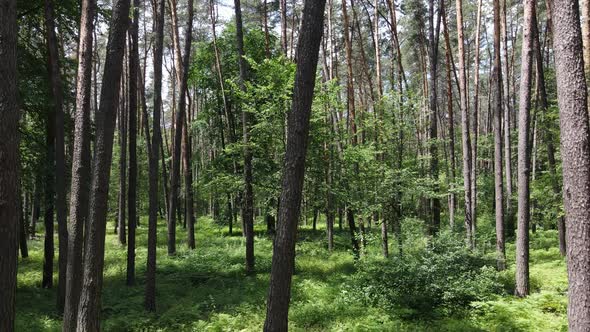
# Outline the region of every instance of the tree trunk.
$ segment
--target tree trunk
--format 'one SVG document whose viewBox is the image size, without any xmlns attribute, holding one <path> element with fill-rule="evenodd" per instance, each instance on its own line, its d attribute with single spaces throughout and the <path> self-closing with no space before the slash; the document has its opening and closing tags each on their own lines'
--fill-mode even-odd
<svg viewBox="0 0 590 332">
<path fill-rule="evenodd" d="M 129 221 L 128 225 L 127 258 L 127 271 L 126 282 L 129 287 L 135 284 L 135 253 L 137 209 L 137 120 L 138 98 L 139 58 L 139 38 L 138 34 L 139 24 L 139 10 L 140 0 L 133 0 L 133 19 L 129 32 L 130 36 L 129 71 L 128 85 L 129 89 L 129 119 L 128 123 L 129 145 L 129 168 L 128 207 L 128 213 Z"/>
<path fill-rule="evenodd" d="M 585 235 L 590 232 L 590 168 L 590 133 L 587 103 L 587 91 L 582 56 L 582 39 L 579 22 L 579 13 L 575 0 L 552 0 L 550 4 L 552 19 L 553 45 L 555 55 L 558 101 L 560 112 L 561 144 L 561 152 L 563 163 L 563 171 L 564 205 L 566 214 L 567 258 L 569 289 L 568 313 L 569 331 L 583 331 L 590 330 L 590 269 L 589 259 L 590 255 L 590 242 Z"/>
<path fill-rule="evenodd" d="M 476 32 L 475 39 L 475 57 L 474 80 L 474 96 L 473 115 L 471 123 L 472 129 L 471 172 L 471 200 L 472 232 L 475 237 L 475 232 L 477 224 L 477 161 L 478 141 L 479 107 L 480 106 L 479 99 L 480 81 L 479 77 L 480 59 L 480 38 L 482 7 L 482 0 L 479 0 L 477 7 Z"/>
<path fill-rule="evenodd" d="M 246 240 L 246 273 L 253 273 L 255 261 L 254 252 L 254 233 L 253 226 L 254 222 L 253 211 L 253 192 L 252 183 L 253 179 L 252 170 L 252 152 L 250 146 L 250 130 L 251 122 L 249 113 L 242 104 L 243 139 L 244 149 L 243 148 L 244 164 L 243 174 L 244 178 L 244 190 L 242 206 L 242 216 Z M 240 74 L 239 84 L 241 92 L 246 92 L 245 82 L 248 76 L 248 71 L 245 57 L 241 7 L 241 0 L 234 0 L 235 7 L 236 33 L 238 57 L 238 63 Z"/>
<path fill-rule="evenodd" d="M 493 92 L 494 134 L 494 163 L 495 185 L 495 215 L 496 237 L 497 267 L 500 271 L 506 269 L 505 238 L 504 226 L 505 218 L 504 212 L 503 171 L 502 148 L 502 80 L 501 57 L 501 51 L 500 0 L 494 0 L 493 4 L 494 18 L 494 56 L 492 73 Z"/>
<path fill-rule="evenodd" d="M 295 241 L 301 201 L 305 168 L 305 161 L 309 132 L 309 125 L 320 43 L 322 38 L 325 4 L 326 0 L 306 0 L 304 4 L 303 17 L 297 49 L 298 64 L 295 78 L 292 107 L 288 120 L 287 148 L 285 156 L 280 209 L 279 214 L 279 222 L 273 248 L 273 255 L 264 331 L 286 331 L 288 326 L 288 314 L 291 290 L 291 281 L 295 263 Z"/>
<path fill-rule="evenodd" d="M 523 39 L 522 48 L 520 97 L 519 104 L 518 149 L 518 219 L 516 247 L 516 287 L 515 292 L 517 296 L 523 297 L 529 295 L 529 234 L 530 212 L 530 175 L 531 169 L 530 126 L 531 92 L 531 83 L 532 79 L 534 22 L 536 1 L 534 0 L 525 0 L 524 7 Z"/>
<path fill-rule="evenodd" d="M 76 102 L 74 140 L 74 148 L 72 158 L 72 175 L 70 195 L 70 206 L 68 226 L 68 245 L 66 285 L 66 293 L 63 323 L 63 332 L 75 331 L 77 323 L 78 307 L 82 283 L 82 274 L 84 233 L 88 212 L 90 177 L 90 128 L 91 94 L 94 19 L 96 7 L 95 0 L 83 0 L 80 27 L 80 38 L 78 52 L 78 68 L 76 86 Z"/>
<path fill-rule="evenodd" d="M 434 0 L 429 0 L 429 34 L 428 38 L 429 42 L 428 49 L 430 77 L 429 85 L 430 140 L 429 144 L 430 162 L 430 176 L 434 186 L 433 190 L 435 197 L 430 199 L 431 220 L 429 230 L 429 234 L 437 234 L 440 227 L 440 200 L 437 195 L 439 190 L 438 185 L 439 170 L 438 151 L 438 130 L 437 89 L 438 51 L 438 40 L 440 28 L 440 13 L 437 15 L 436 26 L 434 18 Z"/>
<path fill-rule="evenodd" d="M 467 84 L 465 60 L 464 43 L 462 8 L 462 0 L 456 0 L 457 21 L 459 69 L 460 103 L 462 123 L 462 137 L 463 159 L 463 171 L 465 196 L 465 225 L 468 243 L 470 248 L 475 248 L 475 235 L 473 231 L 472 219 L 471 210 L 472 212 L 471 191 L 471 141 L 470 134 L 468 102 L 467 97 Z"/>
<path fill-rule="evenodd" d="M 158 191 L 158 181 L 159 173 L 158 168 L 161 139 L 161 122 L 162 98 L 161 94 L 162 86 L 163 39 L 165 4 L 164 0 L 158 0 L 157 4 L 154 8 L 155 26 L 154 65 L 154 101 L 152 131 L 152 136 L 149 173 L 149 214 L 147 260 L 146 285 L 144 306 L 147 311 L 155 312 L 156 308 L 156 257 L 157 235 L 158 202 L 159 198 Z"/>
<path fill-rule="evenodd" d="M 19 153 L 19 130 L 20 110 L 17 103 L 17 23 L 16 0 L 3 0 L 0 12 L 0 41 L 0 53 L 2 57 L 0 64 L 0 101 L 0 150 L 0 180 L 1 184 L 0 189 L 0 300 L 0 331 L 15 331 L 15 301 L 17 270 L 17 242 L 19 215 L 18 204 L 19 170 L 20 166 Z"/>
<path fill-rule="evenodd" d="M 504 141 L 504 151 L 506 190 L 506 209 L 505 214 L 506 218 L 506 234 L 510 236 L 514 235 L 515 230 L 514 219 L 512 208 L 512 159 L 511 136 L 511 124 L 512 104 L 510 98 L 510 74 L 508 56 L 508 41 L 506 21 L 506 0 L 503 0 L 501 27 L 501 34 L 503 35 L 504 45 L 504 91 Z"/>
<path fill-rule="evenodd" d="M 103 77 L 103 82 L 110 82 L 101 89 L 100 105 L 95 115 L 96 131 L 94 162 L 92 169 L 92 181 L 90 193 L 90 207 L 86 246 L 84 256 L 83 284 L 78 313 L 77 331 L 96 331 L 100 329 L 100 314 L 101 294 L 104 260 L 104 250 L 106 230 L 106 220 L 108 209 L 108 198 L 109 182 L 112 158 L 113 140 L 116 116 L 115 111 L 118 105 L 120 82 L 122 74 L 125 39 L 128 26 L 130 2 L 129 0 L 118 0 L 113 6 L 113 11 Z"/>
<path fill-rule="evenodd" d="M 118 240 L 120 245 L 126 245 L 126 225 L 127 191 L 127 117 L 128 117 L 126 105 L 125 106 L 126 91 L 124 78 L 122 78 L 122 83 L 119 107 L 119 141 L 120 145 L 119 158 L 119 193 L 118 216 L 117 220 L 118 228 Z"/>
</svg>

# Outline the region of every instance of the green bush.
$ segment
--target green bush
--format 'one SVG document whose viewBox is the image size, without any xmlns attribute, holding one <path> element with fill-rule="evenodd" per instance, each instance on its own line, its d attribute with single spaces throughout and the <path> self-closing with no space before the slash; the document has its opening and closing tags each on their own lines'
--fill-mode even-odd
<svg viewBox="0 0 590 332">
<path fill-rule="evenodd" d="M 471 302 L 489 299 L 491 295 L 501 293 L 502 289 L 498 274 L 493 266 L 495 263 L 469 250 L 463 240 L 450 233 L 442 233 L 422 249 L 402 256 L 379 261 L 362 261 L 350 290 L 345 293 L 368 304 L 381 306 L 406 318 L 421 317 L 446 316 L 459 313 L 468 307 Z"/>
</svg>

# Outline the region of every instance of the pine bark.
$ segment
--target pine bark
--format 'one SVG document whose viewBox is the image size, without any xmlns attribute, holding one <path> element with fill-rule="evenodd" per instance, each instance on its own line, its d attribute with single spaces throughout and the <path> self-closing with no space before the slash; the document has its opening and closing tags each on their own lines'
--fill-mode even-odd
<svg viewBox="0 0 590 332">
<path fill-rule="evenodd" d="M 502 79 L 501 56 L 501 45 L 500 0 L 494 0 L 493 4 L 494 18 L 494 54 L 492 74 L 493 92 L 494 134 L 494 161 L 495 189 L 495 215 L 496 237 L 497 266 L 498 270 L 506 269 L 505 236 L 504 225 L 505 221 L 504 208 L 503 168 L 502 143 L 502 114 L 503 110 L 502 105 Z"/>
<path fill-rule="evenodd" d="M 159 172 L 158 167 L 160 159 L 161 139 L 161 123 L 162 97 L 161 93 L 162 87 L 163 40 L 163 34 L 165 19 L 165 4 L 164 0 L 158 0 L 154 8 L 155 26 L 155 35 L 154 54 L 153 58 L 154 64 L 154 100 L 151 147 L 149 173 L 149 209 L 147 261 L 146 282 L 145 298 L 144 305 L 146 310 L 153 312 L 156 310 L 156 258 L 157 234 L 158 204 L 159 199 L 158 190 L 158 184 Z"/>
<path fill-rule="evenodd" d="M 523 297 L 529 295 L 529 240 L 530 206 L 531 142 L 530 118 L 531 100 L 532 71 L 533 61 L 533 29 L 536 1 L 534 0 L 525 0 L 524 6 L 523 41 L 522 45 L 521 74 L 519 107 L 518 138 L 518 219 L 516 249 L 516 287 L 515 292 L 517 296 Z"/>
<path fill-rule="evenodd" d="M 95 0 L 83 0 L 80 23 L 80 39 L 78 49 L 78 68 L 76 86 L 76 107 L 74 119 L 75 124 L 74 135 L 74 148 L 72 156 L 72 175 L 70 195 L 70 206 L 68 226 L 68 247 L 66 281 L 66 292 L 63 323 L 63 332 L 74 331 L 77 325 L 78 307 L 82 284 L 82 278 L 84 234 L 84 228 L 87 221 L 89 201 L 90 175 L 90 129 L 91 91 L 94 19 L 96 7 Z"/>
<path fill-rule="evenodd" d="M 471 192 L 471 146 L 470 127 L 467 92 L 467 84 L 465 58 L 462 5 L 462 0 L 456 0 L 457 24 L 458 37 L 459 77 L 459 85 L 461 117 L 463 158 L 463 168 L 465 207 L 465 226 L 468 244 L 471 248 L 475 248 L 475 235 L 473 231 Z"/>
<path fill-rule="evenodd" d="M 1 0 L 0 21 L 0 53 L 2 57 L 0 64 L 0 110 L 0 184 L 0 235 L 0 300 L 0 331 L 15 331 L 15 301 L 17 270 L 17 241 L 19 213 L 18 206 L 19 168 L 19 127 L 20 113 L 17 102 L 17 23 L 16 0 Z"/>
<path fill-rule="evenodd" d="M 590 231 L 590 165 L 590 130 L 587 103 L 587 87 L 584 72 L 584 64 L 582 56 L 582 40 L 577 2 L 573 0 L 549 0 L 552 17 L 553 47 L 555 55 L 558 101 L 560 112 L 561 144 L 561 152 L 563 164 L 563 194 L 566 217 L 567 256 L 568 267 L 568 322 L 570 331 L 585 331 L 590 330 L 590 264 L 590 242 L 586 236 Z"/>
<path fill-rule="evenodd" d="M 254 222 L 253 209 L 253 192 L 252 183 L 253 179 L 252 160 L 252 152 L 250 146 L 250 136 L 251 116 L 242 104 L 243 141 L 244 146 L 243 150 L 244 164 L 243 172 L 244 180 L 244 186 L 242 206 L 242 216 L 246 240 L 246 273 L 253 273 L 255 261 L 254 252 L 254 231 L 253 226 Z M 239 73 L 240 71 L 239 86 L 241 91 L 246 92 L 245 82 L 248 77 L 248 70 L 245 57 L 242 17 L 241 4 L 241 0 L 234 0 L 235 8 L 236 32 Z"/>
<path fill-rule="evenodd" d="M 106 229 L 106 220 L 108 208 L 108 193 L 116 115 L 115 111 L 118 104 L 120 83 L 122 75 L 126 32 L 128 27 L 130 0 L 118 0 L 113 6 L 113 11 L 103 77 L 103 82 L 108 82 L 112 84 L 105 84 L 101 90 L 100 105 L 95 115 L 96 135 L 94 161 L 92 169 L 92 180 L 90 194 L 90 208 L 87 233 L 87 241 L 84 256 L 83 284 L 78 313 L 77 331 L 98 331 L 100 327 L 100 310 L 104 260 L 104 252 Z"/>
<path fill-rule="evenodd" d="M 288 118 L 287 150 L 285 155 L 279 221 L 274 243 L 270 282 L 264 331 L 286 331 L 288 327 L 288 314 L 291 290 L 291 283 L 295 262 L 295 243 L 297 224 L 299 219 L 309 132 L 309 126 L 320 44 L 322 37 L 325 4 L 326 0 L 306 0 L 304 4 L 303 17 L 297 49 L 297 57 L 298 62 L 294 86 L 292 108 Z"/>
<path fill-rule="evenodd" d="M 127 267 L 126 282 L 129 287 L 135 284 L 135 253 L 137 210 L 137 123 L 138 97 L 139 61 L 139 45 L 138 41 L 139 19 L 139 12 L 140 0 L 133 0 L 133 20 L 131 24 L 129 33 L 130 37 L 129 71 L 128 86 L 129 90 L 128 137 L 129 160 L 128 171 L 128 215 L 129 219 L 128 226 L 127 257 Z"/>
</svg>

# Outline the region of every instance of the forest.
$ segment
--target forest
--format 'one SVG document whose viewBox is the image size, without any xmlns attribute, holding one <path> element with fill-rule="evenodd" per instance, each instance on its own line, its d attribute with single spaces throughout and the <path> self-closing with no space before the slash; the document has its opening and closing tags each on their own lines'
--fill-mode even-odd
<svg viewBox="0 0 590 332">
<path fill-rule="evenodd" d="M 590 130 L 588 86 L 590 82 L 590 0 L 150 0 L 0 0 L 0 331 L 515 331 L 590 331 Z"/>
</svg>

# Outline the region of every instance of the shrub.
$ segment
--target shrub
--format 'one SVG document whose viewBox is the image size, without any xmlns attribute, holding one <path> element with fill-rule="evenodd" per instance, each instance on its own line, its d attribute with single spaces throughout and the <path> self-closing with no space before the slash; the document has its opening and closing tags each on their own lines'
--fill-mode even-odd
<svg viewBox="0 0 590 332">
<path fill-rule="evenodd" d="M 431 239 L 430 243 L 420 250 L 401 256 L 379 261 L 362 261 L 354 277 L 351 290 L 346 292 L 349 296 L 373 305 L 379 305 L 404 317 L 449 315 L 459 313 L 472 302 L 488 299 L 491 295 L 501 293 L 502 287 L 493 262 L 467 249 L 463 240 L 450 233 L 441 233 L 438 237 Z"/>
</svg>

